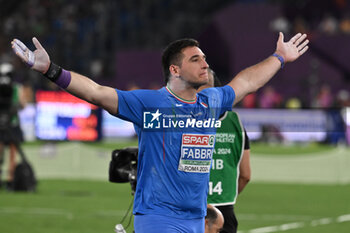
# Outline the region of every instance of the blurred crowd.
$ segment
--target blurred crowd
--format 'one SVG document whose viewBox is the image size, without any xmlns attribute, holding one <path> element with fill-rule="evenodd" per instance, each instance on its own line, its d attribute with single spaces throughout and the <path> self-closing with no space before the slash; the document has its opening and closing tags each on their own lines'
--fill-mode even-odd
<svg viewBox="0 0 350 233">
<path fill-rule="evenodd" d="M 283 13 L 272 22 L 271 23 L 271 27 L 275 30 L 287 33 L 292 32 L 292 33 L 299 32 L 306 33 L 310 36 L 321 34 L 333 35 L 342 34 L 350 34 L 350 2 L 347 0 L 296 0 L 292 1 L 284 1 L 283 8 Z M 276 0 L 275 3 L 279 4 L 282 2 Z"/>
<path fill-rule="evenodd" d="M 34 0 L 20 1 L 1 1 L 0 18 L 0 63 L 10 62 L 16 67 L 24 66 L 18 59 L 14 59 L 10 46 L 11 39 L 17 36 L 32 49 L 31 37 L 38 37 L 54 61 L 67 69 L 74 70 L 93 78 L 102 84 L 112 82 L 116 72 L 115 67 L 115 55 L 118 50 L 134 48 L 139 49 L 161 49 L 170 41 L 182 37 L 196 37 L 209 23 L 212 15 L 219 9 L 233 2 L 269 2 L 275 4 L 281 4 L 283 14 L 271 22 L 271 29 L 288 33 L 297 31 L 309 33 L 326 33 L 330 35 L 340 33 L 350 34 L 350 3 L 345 0 L 307 0 L 283 1 L 283 5 L 277 0 L 264 1 L 260 0 L 243 0 L 239 1 L 221 0 L 214 1 L 208 0 L 202 0 L 200 5 L 196 1 L 178 0 L 151 0 L 147 1 L 137 0 L 91 0 L 87 1 L 79 0 L 58 0 L 54 1 L 44 0 Z M 349 106 L 349 90 L 332 91 L 330 86 L 320 84 L 320 87 L 315 87 L 315 92 L 308 103 L 297 97 L 284 96 L 278 92 L 278 87 L 268 86 L 258 93 L 247 96 L 241 104 L 242 107 L 251 108 L 255 107 L 268 108 L 299 108 L 310 107 L 327 108 L 343 106 Z M 42 78 L 34 72 L 29 72 L 25 69 L 16 69 L 16 79 L 26 86 L 31 86 L 35 89 L 52 89 L 56 87 Z M 137 89 L 136 83 L 128 83 L 129 89 Z M 160 84 L 154 84 L 151 88 L 158 88 Z"/>
<path fill-rule="evenodd" d="M 297 97 L 290 97 L 286 98 L 277 90 L 272 86 L 267 86 L 257 93 L 253 93 L 245 97 L 241 103 L 240 106 L 244 108 L 288 108 L 292 109 L 311 108 L 317 108 L 326 109 L 335 108 L 350 107 L 350 94 L 349 90 L 343 89 L 336 92 L 331 90 L 330 86 L 323 84 L 319 89 L 315 96 L 314 95 L 309 104 Z"/>
<path fill-rule="evenodd" d="M 115 73 L 114 66 L 115 52 L 120 49 L 135 48 L 135 49 L 162 48 L 171 40 L 185 36 L 196 36 L 209 19 L 212 12 L 229 0 L 222 0 L 217 1 L 203 0 L 198 5 L 194 1 L 176 0 L 151 0 L 147 1 L 137 0 L 91 0 L 87 1 L 79 0 L 58 0 L 54 1 L 44 0 L 29 0 L 27 1 L 1 1 L 0 18 L 1 25 L 0 36 L 0 62 L 6 60 L 10 57 L 9 45 L 12 38 L 20 36 L 21 40 L 26 44 L 31 44 L 30 40 L 34 36 L 38 37 L 50 55 L 52 60 L 66 68 L 91 76 L 95 79 L 101 78 L 105 79 L 112 78 Z"/>
<path fill-rule="evenodd" d="M 350 35 L 350 1 L 346 0 L 305 0 L 283 1 L 283 5 L 279 0 L 269 1 L 282 7 L 281 14 L 270 23 L 271 30 L 276 31 L 281 31 L 287 34 L 293 34 L 299 32 L 307 34 L 311 41 L 313 37 L 323 36 Z M 265 87 L 262 91 L 257 94 L 253 94 L 245 98 L 241 106 L 245 107 L 278 108 L 338 108 L 350 106 L 350 91 L 346 89 L 332 90 L 331 86 L 325 83 L 310 83 L 311 88 L 310 98 L 306 99 L 297 96 L 293 97 L 286 97 L 281 94 L 272 87 Z"/>
</svg>

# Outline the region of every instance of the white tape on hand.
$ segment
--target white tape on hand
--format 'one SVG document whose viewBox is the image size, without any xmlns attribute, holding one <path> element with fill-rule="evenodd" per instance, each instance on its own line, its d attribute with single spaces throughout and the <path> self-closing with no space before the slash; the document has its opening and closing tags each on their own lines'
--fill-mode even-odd
<svg viewBox="0 0 350 233">
<path fill-rule="evenodd" d="M 24 45 L 24 43 L 17 39 L 15 39 L 10 43 L 12 44 L 12 48 L 16 55 L 21 58 L 21 60 L 25 62 L 28 66 L 32 67 L 34 65 L 35 59 L 35 54 Z"/>
</svg>

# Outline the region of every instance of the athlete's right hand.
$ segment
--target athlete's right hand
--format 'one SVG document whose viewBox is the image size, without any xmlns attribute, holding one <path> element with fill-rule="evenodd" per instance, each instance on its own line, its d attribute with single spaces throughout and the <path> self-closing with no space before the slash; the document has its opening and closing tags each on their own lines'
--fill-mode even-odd
<svg viewBox="0 0 350 233">
<path fill-rule="evenodd" d="M 50 64 L 50 60 L 49 56 L 38 40 L 34 37 L 32 40 L 36 48 L 34 52 L 28 49 L 24 43 L 17 39 L 12 40 L 11 44 L 13 50 L 18 57 L 25 63 L 34 70 L 35 70 L 44 74 L 46 73 L 49 68 Z"/>
</svg>

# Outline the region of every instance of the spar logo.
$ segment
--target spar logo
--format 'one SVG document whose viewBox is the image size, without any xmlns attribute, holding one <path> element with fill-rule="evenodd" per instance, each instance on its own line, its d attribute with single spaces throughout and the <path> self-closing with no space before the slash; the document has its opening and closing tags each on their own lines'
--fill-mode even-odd
<svg viewBox="0 0 350 233">
<path fill-rule="evenodd" d="M 171 114 L 161 113 L 158 108 L 156 111 L 145 111 L 143 114 L 143 129 L 179 129 L 194 128 L 198 129 L 199 128 L 210 129 L 217 128 L 221 127 L 221 121 L 215 119 L 214 117 L 205 119 L 196 119 L 203 114 L 201 112 L 197 114 L 193 113 L 192 115 L 185 115 L 177 114 L 169 113 Z"/>
<path fill-rule="evenodd" d="M 192 145 L 190 146 L 197 147 L 208 147 L 210 148 L 214 146 L 215 138 L 215 136 L 213 135 L 206 135 L 188 134 L 184 134 L 182 140 L 182 145 L 187 146 Z"/>
</svg>

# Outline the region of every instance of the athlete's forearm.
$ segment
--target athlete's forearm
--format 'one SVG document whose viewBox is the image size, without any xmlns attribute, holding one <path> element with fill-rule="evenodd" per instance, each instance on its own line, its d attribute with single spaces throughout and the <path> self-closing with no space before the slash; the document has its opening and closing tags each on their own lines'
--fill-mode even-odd
<svg viewBox="0 0 350 233">
<path fill-rule="evenodd" d="M 239 177 L 238 184 L 238 193 L 241 193 L 248 183 L 249 181 L 250 180 L 243 177 Z"/>
<path fill-rule="evenodd" d="M 117 114 L 118 104 L 118 96 L 116 90 L 110 87 L 100 85 L 85 76 L 74 72 L 70 72 L 71 76 L 71 80 L 69 84 L 65 90 L 71 94 L 90 103 L 94 104 L 103 108 L 112 114 Z"/>
</svg>

